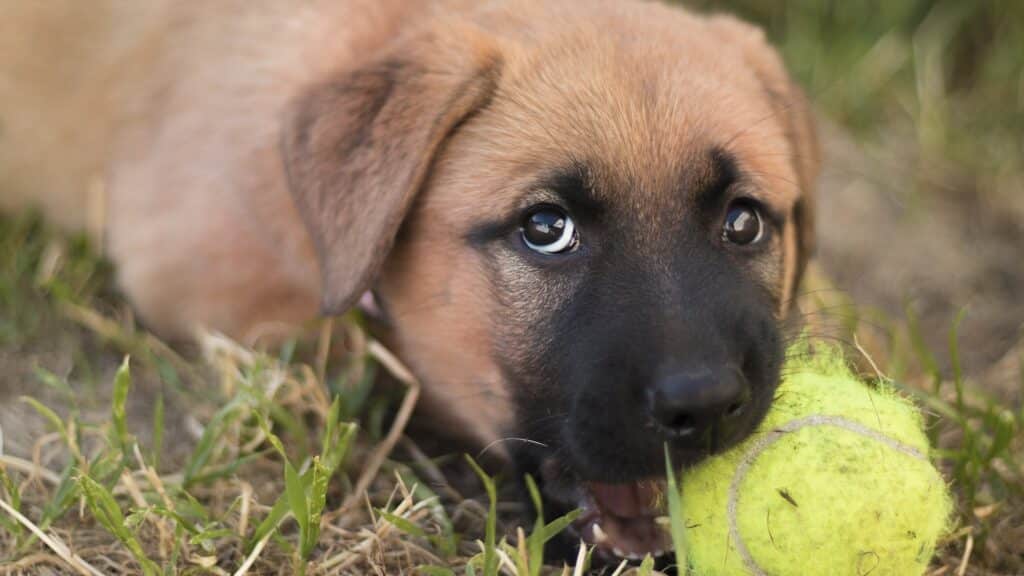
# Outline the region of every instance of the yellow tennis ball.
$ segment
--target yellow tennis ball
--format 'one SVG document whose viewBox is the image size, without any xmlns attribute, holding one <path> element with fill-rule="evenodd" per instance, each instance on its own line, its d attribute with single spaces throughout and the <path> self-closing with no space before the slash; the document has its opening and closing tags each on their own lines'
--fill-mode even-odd
<svg viewBox="0 0 1024 576">
<path fill-rule="evenodd" d="M 853 376 L 838 353 L 827 351 L 809 356 L 804 353 L 792 354 L 774 404 L 758 431 L 745 442 L 685 473 L 681 482 L 687 561 L 698 576 L 739 575 L 800 576 L 813 575 L 849 576 L 921 575 L 930 563 L 937 540 L 948 528 L 952 505 L 946 482 L 929 460 L 929 444 L 916 408 L 889 388 L 871 389 Z"/>
</svg>

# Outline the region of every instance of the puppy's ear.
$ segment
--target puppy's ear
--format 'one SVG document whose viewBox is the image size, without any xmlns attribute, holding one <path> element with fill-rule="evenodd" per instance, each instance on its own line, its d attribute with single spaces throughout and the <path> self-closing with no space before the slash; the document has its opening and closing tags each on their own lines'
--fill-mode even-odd
<svg viewBox="0 0 1024 576">
<path fill-rule="evenodd" d="M 762 30 L 730 16 L 713 16 L 710 20 L 711 24 L 718 27 L 729 43 L 738 44 L 746 61 L 753 71 L 776 111 L 790 143 L 792 163 L 797 176 L 800 196 L 794 208 L 793 218 L 796 227 L 798 252 L 793 287 L 798 286 L 810 258 L 814 253 L 816 241 L 815 224 L 815 207 L 816 185 L 821 163 L 821 154 L 812 110 L 804 91 L 792 80 L 776 50 L 768 43 Z"/>
<path fill-rule="evenodd" d="M 500 70 L 498 53 L 485 36 L 466 25 L 458 24 L 434 28 L 431 33 L 402 41 L 385 55 L 355 69 L 341 72 L 322 84 L 311 87 L 297 100 L 284 127 L 282 149 L 290 190 L 317 249 L 321 268 L 323 312 L 331 314 L 344 313 L 373 282 L 394 242 L 403 221 L 445 141 L 457 126 L 487 102 L 495 87 Z"/>
<path fill-rule="evenodd" d="M 821 159 L 820 145 L 810 105 L 803 90 L 791 81 L 789 86 L 788 103 L 782 108 L 787 117 L 789 139 L 793 148 L 794 160 L 802 194 L 794 207 L 793 217 L 796 228 L 799 251 L 796 272 L 793 285 L 798 287 L 806 269 L 808 262 L 815 252 L 816 244 L 815 216 L 817 179 L 820 171 Z"/>
</svg>

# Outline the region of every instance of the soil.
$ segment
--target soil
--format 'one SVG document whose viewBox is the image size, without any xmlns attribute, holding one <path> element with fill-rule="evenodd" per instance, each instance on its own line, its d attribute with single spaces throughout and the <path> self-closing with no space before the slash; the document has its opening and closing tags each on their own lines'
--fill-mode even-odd
<svg viewBox="0 0 1024 576">
<path fill-rule="evenodd" d="M 949 166 L 927 166 L 902 139 L 894 136 L 876 148 L 867 149 L 827 125 L 824 130 L 825 167 L 820 182 L 818 205 L 818 265 L 835 286 L 849 294 L 858 307 L 874 307 L 897 319 L 904 318 L 907 304 L 916 309 L 925 341 L 948 371 L 948 334 L 960 308 L 967 308 L 960 329 L 959 347 L 964 373 L 1004 401 L 1021 401 L 1020 365 L 1024 355 L 1024 193 L 996 195 L 968 179 Z"/>
</svg>

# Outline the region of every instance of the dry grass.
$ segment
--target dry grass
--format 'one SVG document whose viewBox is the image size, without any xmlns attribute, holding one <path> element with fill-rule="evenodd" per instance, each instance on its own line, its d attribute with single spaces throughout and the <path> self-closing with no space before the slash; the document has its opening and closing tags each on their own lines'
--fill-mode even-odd
<svg viewBox="0 0 1024 576">
<path fill-rule="evenodd" d="M 497 530 L 497 514 L 477 499 L 464 496 L 447 481 L 442 462 L 428 458 L 404 432 L 419 392 L 419 384 L 401 362 L 363 332 L 354 317 L 326 323 L 317 342 L 295 342 L 272 354 L 245 348 L 220 335 L 206 333 L 186 358 L 132 324 L 125 304 L 103 290 L 110 280 L 105 265 L 49 234 L 35 217 L 0 221 L 0 246 L 9 247 L 0 274 L 9 284 L 5 303 L 11 311 L 31 305 L 36 313 L 12 320 L 7 346 L 16 360 L 34 356 L 26 342 L 60 341 L 58 356 L 88 349 L 95 357 L 79 356 L 66 377 L 38 364 L 31 369 L 33 395 L 15 397 L 13 388 L 2 401 L 31 407 L 31 415 L 0 419 L 11 430 L 11 422 L 31 428 L 30 442 L 0 442 L 0 573 L 164 574 L 387 574 L 416 572 L 446 574 L 472 565 L 482 572 L 491 559 L 502 567 L 542 566 L 539 549 L 510 546 Z M 149 405 L 145 416 L 131 412 L 133 398 Z M 80 378 L 98 373 L 97 382 L 86 384 Z"/>
<path fill-rule="evenodd" d="M 3 222 L 0 246 L 17 246 L 17 256 L 0 263 L 0 277 L 19 286 L 9 288 L 7 306 L 36 305 L 36 315 L 13 324 L 8 348 L 18 357 L 34 355 L 25 342 L 58 340 L 61 354 L 78 357 L 63 377 L 38 364 L 31 370 L 32 394 L 3 401 L 31 407 L 31 414 L 14 422 L 34 430 L 30 443 L 10 443 L 0 454 L 0 557 L 5 559 L 0 573 L 161 574 L 444 574 L 500 571 L 507 574 L 574 573 L 585 566 L 542 566 L 543 547 L 524 535 L 559 531 L 560 523 L 528 531 L 514 526 L 522 511 L 517 503 L 501 500 L 487 476 L 481 477 L 492 506 L 478 484 L 458 479 L 458 458 L 429 459 L 403 432 L 419 386 L 402 364 L 363 332 L 355 317 L 337 321 L 315 341 L 292 343 L 274 354 L 247 349 L 217 334 L 206 334 L 186 358 L 132 325 L 124 304 L 107 291 L 106 267 L 47 233 L 34 218 Z M 1022 411 L 1014 413 L 961 378 L 943 378 L 930 351 L 923 349 L 911 322 L 886 326 L 863 318 L 818 275 L 809 291 L 810 329 L 817 335 L 855 343 L 865 376 L 878 376 L 893 365 L 902 365 L 900 382 L 926 406 L 945 470 L 960 498 L 960 521 L 936 560 L 934 574 L 1019 573 L 1024 567 Z M 1021 349 L 1016 349 L 992 369 L 1020 373 Z M 20 259 L 34 255 L 36 268 L 26 274 Z M 649 572 L 651 565 L 619 569 Z M 470 486 L 468 497 L 452 486 Z M 956 357 L 955 333 L 948 353 Z M 134 413 L 140 399 L 146 415 Z"/>
</svg>

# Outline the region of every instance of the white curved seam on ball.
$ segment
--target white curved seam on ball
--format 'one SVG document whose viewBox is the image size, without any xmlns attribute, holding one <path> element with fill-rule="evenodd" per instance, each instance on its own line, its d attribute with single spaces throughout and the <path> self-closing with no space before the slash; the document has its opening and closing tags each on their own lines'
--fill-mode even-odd
<svg viewBox="0 0 1024 576">
<path fill-rule="evenodd" d="M 729 535 L 748 570 L 755 576 L 769 576 L 766 572 L 758 565 L 740 535 L 737 522 L 739 487 L 756 458 L 785 435 L 810 426 L 831 426 L 846 430 L 882 443 L 895 450 L 917 459 L 928 460 L 922 452 L 915 448 L 888 437 L 877 431 L 854 421 L 836 416 L 813 415 L 791 421 L 775 429 L 754 441 L 749 451 L 744 455 L 737 468 L 729 488 L 727 507 L 727 515 Z"/>
</svg>

